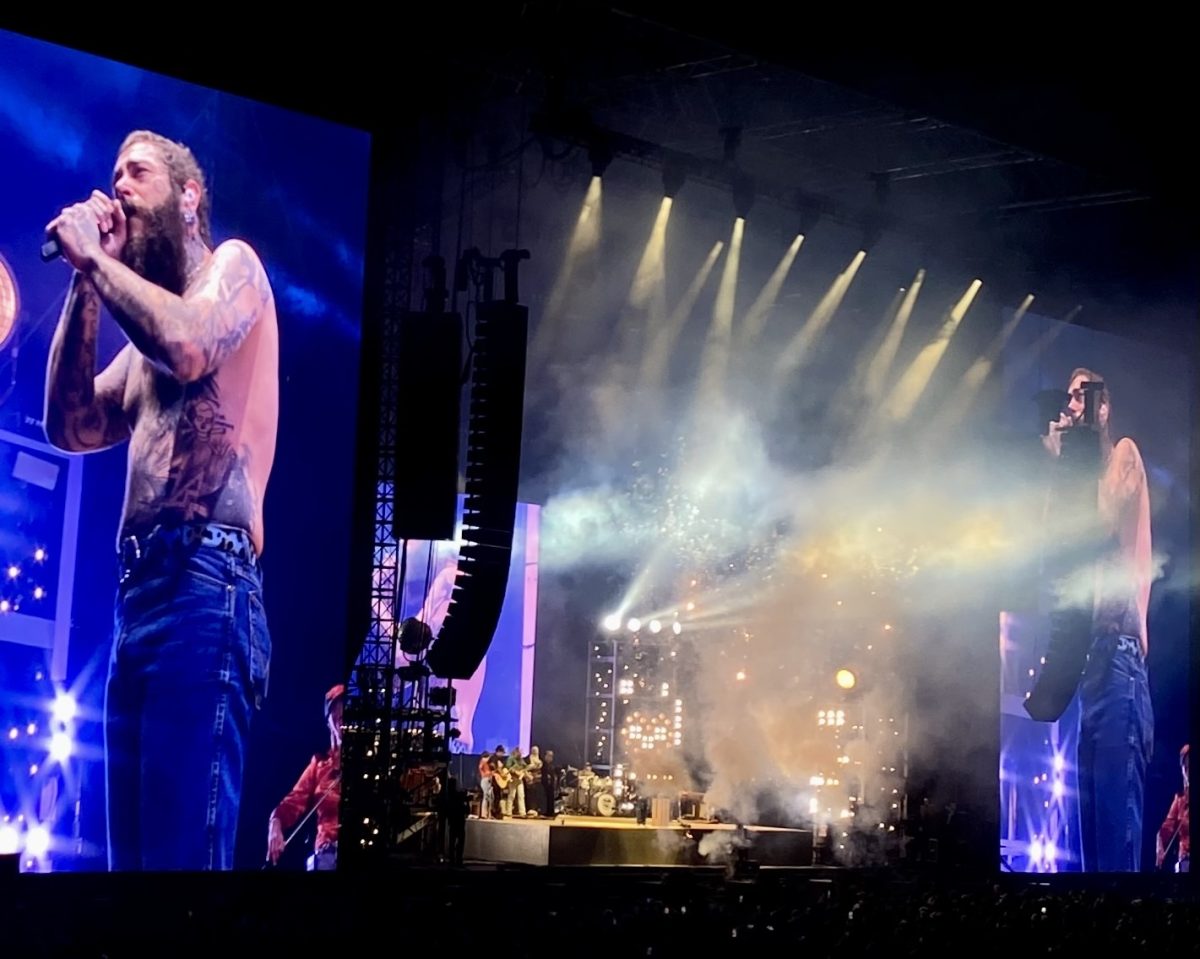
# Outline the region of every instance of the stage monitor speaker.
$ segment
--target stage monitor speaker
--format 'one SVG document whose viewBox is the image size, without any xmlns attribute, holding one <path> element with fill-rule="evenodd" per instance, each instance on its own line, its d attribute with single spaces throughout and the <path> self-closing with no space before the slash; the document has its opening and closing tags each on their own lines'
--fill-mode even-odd
<svg viewBox="0 0 1200 959">
<path fill-rule="evenodd" d="M 406 312 L 401 316 L 398 343 L 398 387 L 394 402 L 396 446 L 392 474 L 393 534 L 397 540 L 453 540 L 455 535 L 458 486 L 458 462 L 463 359 L 462 352 L 462 318 L 456 313 L 428 313 Z"/>
</svg>

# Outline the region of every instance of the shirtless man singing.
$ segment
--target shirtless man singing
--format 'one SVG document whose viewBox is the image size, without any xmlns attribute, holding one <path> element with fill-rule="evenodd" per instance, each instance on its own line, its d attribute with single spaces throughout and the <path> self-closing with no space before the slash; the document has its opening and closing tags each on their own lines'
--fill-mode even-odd
<svg viewBox="0 0 1200 959">
<path fill-rule="evenodd" d="M 48 439 L 60 449 L 86 454 L 129 440 L 126 494 L 118 541 L 120 576 L 105 705 L 105 737 L 109 867 L 114 870 L 231 869 L 250 721 L 266 693 L 271 645 L 262 603 L 263 500 L 275 452 L 278 406 L 278 328 L 272 288 L 256 252 L 239 239 L 212 246 L 205 178 L 189 148 L 149 131 L 134 131 L 121 143 L 113 173 L 113 197 L 97 190 L 86 200 L 66 208 L 46 227 L 75 271 L 50 348 L 44 422 Z M 100 307 L 105 306 L 129 341 L 102 372 L 95 372 Z"/>
<path fill-rule="evenodd" d="M 1078 689 L 1081 711 L 1077 764 L 1083 868 L 1087 871 L 1140 871 L 1145 779 L 1153 748 L 1154 722 L 1146 660 L 1149 648 L 1147 622 L 1153 571 L 1150 502 L 1146 471 L 1139 448 L 1130 436 L 1112 440 L 1110 391 L 1099 374 L 1083 367 L 1075 369 L 1068 380 L 1067 405 L 1056 422 L 1051 422 L 1043 440 L 1051 455 L 1062 456 L 1063 433 L 1083 425 L 1089 383 L 1097 390 L 1096 428 L 1100 454 L 1098 477 L 1058 492 L 1059 496 L 1077 496 L 1095 504 L 1101 542 L 1094 555 L 1094 598 L 1090 649 Z"/>
</svg>

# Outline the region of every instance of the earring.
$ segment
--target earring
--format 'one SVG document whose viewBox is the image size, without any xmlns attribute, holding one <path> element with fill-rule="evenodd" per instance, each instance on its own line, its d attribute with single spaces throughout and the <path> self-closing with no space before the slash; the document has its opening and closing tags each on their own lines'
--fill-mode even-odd
<svg viewBox="0 0 1200 959">
<path fill-rule="evenodd" d="M 191 226 L 195 224 L 196 220 L 196 214 L 192 211 L 185 211 L 183 219 L 186 225 Z"/>
</svg>

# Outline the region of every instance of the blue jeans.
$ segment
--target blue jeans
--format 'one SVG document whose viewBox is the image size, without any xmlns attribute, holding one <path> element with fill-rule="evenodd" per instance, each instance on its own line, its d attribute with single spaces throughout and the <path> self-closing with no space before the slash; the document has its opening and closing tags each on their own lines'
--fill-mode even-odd
<svg viewBox="0 0 1200 959">
<path fill-rule="evenodd" d="M 262 575 L 257 565 L 209 546 L 170 546 L 136 566 L 118 588 L 115 613 L 115 634 L 106 692 L 105 729 L 109 866 L 111 870 L 222 870 L 232 868 L 246 746 L 251 718 L 266 694 L 271 645 L 262 602 Z"/>
<path fill-rule="evenodd" d="M 479 818 L 484 819 L 492 818 L 494 813 L 493 806 L 494 799 L 493 784 L 490 778 L 481 778 L 481 800 Z"/>
<path fill-rule="evenodd" d="M 1146 772 L 1153 748 L 1153 717 L 1146 666 L 1136 638 L 1112 636 L 1094 640 L 1080 685 L 1081 719 L 1078 764 L 1083 868 L 1088 871 L 1139 871 L 1141 860 L 1144 788 Z"/>
</svg>

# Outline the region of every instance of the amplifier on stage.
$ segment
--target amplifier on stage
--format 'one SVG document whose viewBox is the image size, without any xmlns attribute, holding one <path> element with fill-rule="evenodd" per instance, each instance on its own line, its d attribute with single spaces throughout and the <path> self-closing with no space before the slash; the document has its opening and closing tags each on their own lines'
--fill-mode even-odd
<svg viewBox="0 0 1200 959">
<path fill-rule="evenodd" d="M 684 820 L 698 820 L 710 818 L 708 814 L 708 807 L 704 800 L 706 794 L 697 792 L 680 792 L 679 797 L 679 819 Z"/>
<path fill-rule="evenodd" d="M 651 798 L 651 812 L 650 817 L 651 825 L 658 827 L 670 827 L 672 820 L 672 800 L 665 796 L 657 796 Z"/>
</svg>

